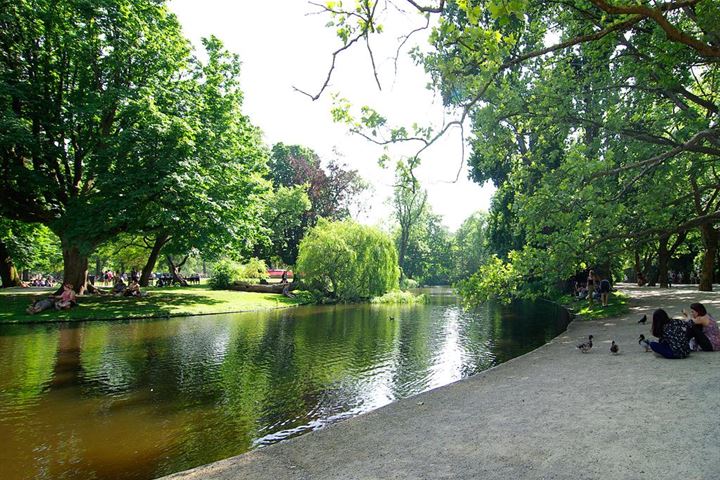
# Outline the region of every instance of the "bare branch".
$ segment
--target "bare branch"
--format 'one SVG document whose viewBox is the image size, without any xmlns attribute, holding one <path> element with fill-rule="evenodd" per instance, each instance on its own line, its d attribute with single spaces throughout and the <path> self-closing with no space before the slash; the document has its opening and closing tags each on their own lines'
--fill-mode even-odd
<svg viewBox="0 0 720 480">
<path fill-rule="evenodd" d="M 445 0 L 441 0 L 438 6 L 434 7 L 422 6 L 413 0 L 405 0 L 409 3 L 419 11 L 425 13 L 443 13 L 444 9 Z"/>
<path fill-rule="evenodd" d="M 648 236 L 665 234 L 667 235 L 678 234 L 703 225 L 716 223 L 720 218 L 720 210 L 698 216 L 683 223 L 670 228 L 650 228 L 634 232 L 621 232 L 604 236 L 590 243 L 587 248 L 592 248 L 607 241 L 621 239 L 625 240 L 643 238 Z"/>
<path fill-rule="evenodd" d="M 400 37 L 402 40 L 398 46 L 394 60 L 394 73 L 397 77 L 397 65 L 399 56 L 401 50 L 413 35 L 425 29 L 429 28 L 430 21 L 430 17 L 426 15 L 426 21 L 425 25 L 417 28 L 411 31 L 406 35 Z"/>
<path fill-rule="evenodd" d="M 320 90 L 319 90 L 317 94 L 313 95 L 298 88 L 294 86 L 293 87 L 294 90 L 309 97 L 314 101 L 318 100 L 322 94 L 328 86 L 331 79 L 332 73 L 334 71 L 337 57 L 340 53 L 346 50 L 365 35 L 365 32 L 362 32 L 356 36 L 352 39 L 345 45 L 337 50 L 332 54 L 332 62 L 327 74 L 326 79 Z"/>
<path fill-rule="evenodd" d="M 368 35 L 365 36 L 365 41 L 371 62 L 373 74 L 374 77 L 379 90 L 382 90 L 381 84 L 378 75 L 372 48 L 371 48 Z"/>
<path fill-rule="evenodd" d="M 597 173 L 591 176 L 590 179 L 616 174 L 627 170 L 649 166 L 656 166 L 668 159 L 688 150 L 696 145 L 703 139 L 720 134 L 720 127 L 716 127 L 701 131 L 695 135 L 689 140 L 683 144 L 676 147 L 664 153 L 648 159 L 628 165 L 604 172 Z"/>
</svg>

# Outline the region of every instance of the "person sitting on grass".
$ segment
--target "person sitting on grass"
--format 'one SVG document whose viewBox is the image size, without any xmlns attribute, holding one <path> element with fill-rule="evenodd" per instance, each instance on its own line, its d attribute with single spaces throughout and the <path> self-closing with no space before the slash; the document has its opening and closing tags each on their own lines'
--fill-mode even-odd
<svg viewBox="0 0 720 480">
<path fill-rule="evenodd" d="M 54 307 L 55 303 L 55 299 L 51 297 L 47 297 L 33 302 L 26 310 L 27 313 L 32 315 Z"/>
<path fill-rule="evenodd" d="M 112 294 L 116 296 L 120 296 L 123 295 L 124 291 L 126 290 L 127 286 L 119 275 L 115 278 L 115 282 L 114 286 L 112 290 Z"/>
<path fill-rule="evenodd" d="M 141 295 L 140 287 L 137 281 L 132 281 L 124 291 L 123 294 L 125 296 L 131 296 L 140 297 Z"/>
<path fill-rule="evenodd" d="M 73 289 L 73 285 L 69 283 L 63 283 L 63 291 L 59 298 L 55 303 L 55 308 L 58 310 L 65 309 L 69 309 L 73 306 L 77 304 L 76 297 L 75 293 Z"/>
<path fill-rule="evenodd" d="M 650 347 L 653 351 L 666 358 L 673 359 L 680 359 L 688 357 L 690 353 L 690 349 L 687 337 L 687 325 L 684 321 L 677 319 L 671 319 L 663 309 L 658 309 L 653 313 L 651 333 L 660 340 L 656 342 L 650 342 Z"/>
</svg>

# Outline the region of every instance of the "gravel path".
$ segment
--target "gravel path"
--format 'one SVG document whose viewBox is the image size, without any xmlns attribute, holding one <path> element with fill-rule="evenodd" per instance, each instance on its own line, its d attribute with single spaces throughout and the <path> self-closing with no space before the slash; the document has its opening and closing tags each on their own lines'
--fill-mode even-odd
<svg viewBox="0 0 720 480">
<path fill-rule="evenodd" d="M 174 475 L 173 479 L 511 479 L 720 479 L 720 352 L 695 353 L 685 360 L 666 360 L 644 352 L 637 343 L 639 333 L 649 336 L 650 325 L 637 325 L 638 318 L 662 306 L 673 316 L 693 302 L 701 301 L 716 318 L 720 317 L 720 292 L 698 292 L 683 286 L 665 290 L 627 286 L 620 287 L 634 299 L 628 316 L 609 320 L 572 322 L 567 331 L 541 348 L 465 380 L 400 401 L 377 410 L 288 441 Z M 593 333 L 596 345 L 589 354 L 581 354 L 574 346 Z M 617 357 L 608 353 L 611 340 L 617 341 L 621 350 Z"/>
</svg>

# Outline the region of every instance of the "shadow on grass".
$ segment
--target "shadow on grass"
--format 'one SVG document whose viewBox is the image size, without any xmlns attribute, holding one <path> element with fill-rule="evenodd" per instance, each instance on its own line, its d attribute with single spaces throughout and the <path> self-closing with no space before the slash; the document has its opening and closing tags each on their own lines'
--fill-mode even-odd
<svg viewBox="0 0 720 480">
<path fill-rule="evenodd" d="M 79 297 L 77 306 L 69 310 L 60 311 L 49 310 L 33 315 L 24 312 L 33 301 L 44 298 L 52 292 L 51 288 L 44 291 L 19 289 L 8 289 L 0 293 L 0 323 L 28 322 L 32 323 L 56 321 L 122 319 L 145 317 L 163 317 L 193 315 L 263 309 L 292 305 L 296 303 L 286 297 L 270 298 L 261 294 L 241 295 L 236 292 L 212 291 L 205 286 L 193 286 L 180 288 L 167 287 L 163 288 L 153 287 L 146 289 L 148 297 L 119 297 L 108 295 L 91 295 Z"/>
</svg>

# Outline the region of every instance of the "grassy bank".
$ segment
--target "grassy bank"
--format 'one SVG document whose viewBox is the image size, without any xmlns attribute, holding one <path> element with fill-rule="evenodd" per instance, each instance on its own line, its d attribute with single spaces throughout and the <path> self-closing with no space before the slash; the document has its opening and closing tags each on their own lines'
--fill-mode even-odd
<svg viewBox="0 0 720 480">
<path fill-rule="evenodd" d="M 281 295 L 217 290 L 211 290 L 206 284 L 186 287 L 151 287 L 142 290 L 149 292 L 146 297 L 138 298 L 91 295 L 79 297 L 79 305 L 69 310 L 61 311 L 49 310 L 33 315 L 26 314 L 25 310 L 32 301 L 45 297 L 55 289 L 35 288 L 26 289 L 14 288 L 0 290 L 0 323 L 15 323 L 26 322 L 39 323 L 51 321 L 70 321 L 182 316 L 262 310 L 292 306 L 299 304 L 300 300 L 288 298 Z"/>
<path fill-rule="evenodd" d="M 591 307 L 587 299 L 581 300 L 576 300 L 572 297 L 568 295 L 555 300 L 573 312 L 579 319 L 592 320 L 607 318 L 611 318 L 621 316 L 629 312 L 629 307 L 630 297 L 624 294 L 617 292 L 612 292 L 609 298 L 607 307 L 602 307 L 599 300 L 595 300 Z"/>
</svg>

